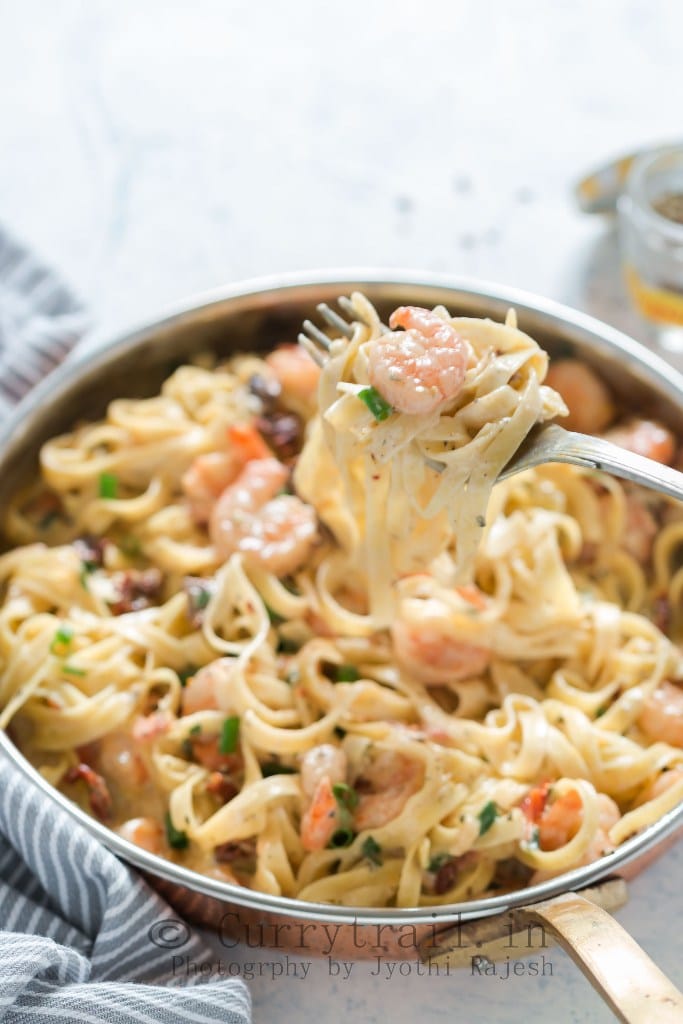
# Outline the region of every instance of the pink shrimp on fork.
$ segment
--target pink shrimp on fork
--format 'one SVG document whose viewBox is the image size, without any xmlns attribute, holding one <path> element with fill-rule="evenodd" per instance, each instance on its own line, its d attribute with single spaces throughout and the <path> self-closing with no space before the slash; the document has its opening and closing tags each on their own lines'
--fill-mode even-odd
<svg viewBox="0 0 683 1024">
<path fill-rule="evenodd" d="M 467 343 L 446 320 L 426 309 L 410 306 L 397 308 L 391 316 L 389 322 L 392 332 L 381 335 L 372 342 L 368 351 L 368 369 L 370 382 L 392 407 L 400 412 L 416 415 L 430 413 L 448 401 L 456 397 L 463 387 L 469 354 Z M 405 327 L 404 331 L 395 331 L 396 327 Z"/>
</svg>

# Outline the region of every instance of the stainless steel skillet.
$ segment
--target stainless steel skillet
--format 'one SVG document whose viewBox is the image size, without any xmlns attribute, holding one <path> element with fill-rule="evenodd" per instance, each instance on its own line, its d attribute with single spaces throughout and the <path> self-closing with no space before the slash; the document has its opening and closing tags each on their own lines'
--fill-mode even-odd
<svg viewBox="0 0 683 1024">
<path fill-rule="evenodd" d="M 419 272 L 355 270 L 281 277 L 249 282 L 205 296 L 127 334 L 107 342 L 101 350 L 69 361 L 24 401 L 0 433 L 0 501 L 4 501 L 35 471 L 38 448 L 47 438 L 70 427 L 76 419 L 101 415 L 111 398 L 152 394 L 175 365 L 207 347 L 224 354 L 238 350 L 265 349 L 283 340 L 295 341 L 300 324 L 319 304 L 356 289 L 364 291 L 384 315 L 399 304 L 434 305 L 441 302 L 456 314 L 503 318 L 510 305 L 516 308 L 521 326 L 554 356 L 572 353 L 592 364 L 607 380 L 626 408 L 657 416 L 683 437 L 683 378 L 669 366 L 620 333 L 584 315 L 513 290 Z M 587 901 L 569 894 L 592 886 L 594 896 L 613 902 L 623 899 L 623 882 L 612 882 L 602 890 L 599 883 L 632 875 L 664 848 L 683 827 L 682 806 L 602 860 L 560 878 L 518 892 L 445 907 L 401 910 L 333 907 L 256 893 L 200 876 L 127 843 L 75 807 L 38 776 L 3 734 L 0 746 L 31 780 L 120 856 L 141 868 L 188 916 L 244 937 L 246 929 L 259 926 L 262 943 L 304 951 L 325 950 L 333 936 L 336 955 L 449 957 L 455 962 L 472 955 L 497 955 L 510 928 L 524 928 L 525 915 L 543 914 L 549 932 L 554 928 L 592 978 L 624 1020 L 681 1020 L 683 1013 L 680 997 L 648 960 L 642 968 L 614 957 L 616 937 L 610 935 L 609 959 L 602 965 L 594 943 L 602 927 Z M 556 912 L 538 905 L 561 896 Z M 637 947 L 628 951 L 629 958 L 638 956 Z"/>
</svg>

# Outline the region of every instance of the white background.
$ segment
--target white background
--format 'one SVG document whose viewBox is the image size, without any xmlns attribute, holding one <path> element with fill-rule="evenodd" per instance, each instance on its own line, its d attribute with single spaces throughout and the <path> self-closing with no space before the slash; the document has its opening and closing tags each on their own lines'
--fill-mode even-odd
<svg viewBox="0 0 683 1024">
<path fill-rule="evenodd" d="M 106 332 L 157 312 L 193 292 L 264 272 L 357 264 L 411 267 L 461 273 L 518 286 L 570 303 L 646 339 L 623 294 L 612 227 L 576 212 L 570 187 L 586 170 L 623 151 L 681 137 L 683 6 L 673 0 L 477 0 L 321 3 L 317 0 L 192 0 L 117 0 L 0 0 L 0 219 L 63 271 Z M 252 981 L 256 1020 L 377 1021 L 530 1021 L 605 1021 L 613 1019 L 566 957 L 554 950 L 552 977 L 499 980 L 475 977 L 372 979 L 361 964 L 347 983 L 329 978 L 324 963 L 316 964 L 306 980 Z M 617 916 L 680 986 L 680 849 L 633 882 L 630 905 Z M 251 950 L 221 952 L 224 961 L 254 960 Z"/>
</svg>

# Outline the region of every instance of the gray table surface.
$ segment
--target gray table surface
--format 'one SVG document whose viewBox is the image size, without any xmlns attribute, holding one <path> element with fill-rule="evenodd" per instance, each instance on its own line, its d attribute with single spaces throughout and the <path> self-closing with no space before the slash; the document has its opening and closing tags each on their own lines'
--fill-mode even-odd
<svg viewBox="0 0 683 1024">
<path fill-rule="evenodd" d="M 349 265 L 401 266 L 457 273 L 513 285 L 567 302 L 649 341 L 647 331 L 630 310 L 621 282 L 613 227 L 576 212 L 570 186 L 585 170 L 622 151 L 672 139 L 680 132 L 682 7 L 667 0 L 582 0 L 550 6 L 535 0 L 443 0 L 281 4 L 271 0 L 180 0 L 105 3 L 98 0 L 0 0 L 0 218 L 62 271 L 87 302 L 104 333 L 154 314 L 193 292 L 274 271 Z M 313 962 L 305 978 L 260 976 L 251 980 L 256 1020 L 379 1021 L 443 1020 L 600 1022 L 613 1019 L 565 955 L 551 950 L 552 975 L 489 978 L 460 973 L 456 977 L 371 976 L 372 965 L 357 963 L 348 981 L 330 976 L 326 960 Z M 683 857 L 679 846 L 632 884 L 630 904 L 616 916 L 680 986 L 680 881 Z M 216 956 L 234 971 L 254 962 L 285 962 L 282 955 L 242 947 L 228 950 L 215 941 Z"/>
</svg>

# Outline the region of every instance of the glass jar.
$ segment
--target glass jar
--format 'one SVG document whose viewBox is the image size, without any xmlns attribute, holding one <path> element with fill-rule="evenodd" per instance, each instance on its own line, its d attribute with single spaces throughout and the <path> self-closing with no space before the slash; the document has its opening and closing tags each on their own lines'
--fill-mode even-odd
<svg viewBox="0 0 683 1024">
<path fill-rule="evenodd" d="M 626 283 L 635 305 L 643 317 L 654 327 L 659 343 L 670 351 L 683 352 L 683 145 L 650 152 L 636 159 L 627 177 L 625 189 L 618 202 L 621 247 Z"/>
</svg>

